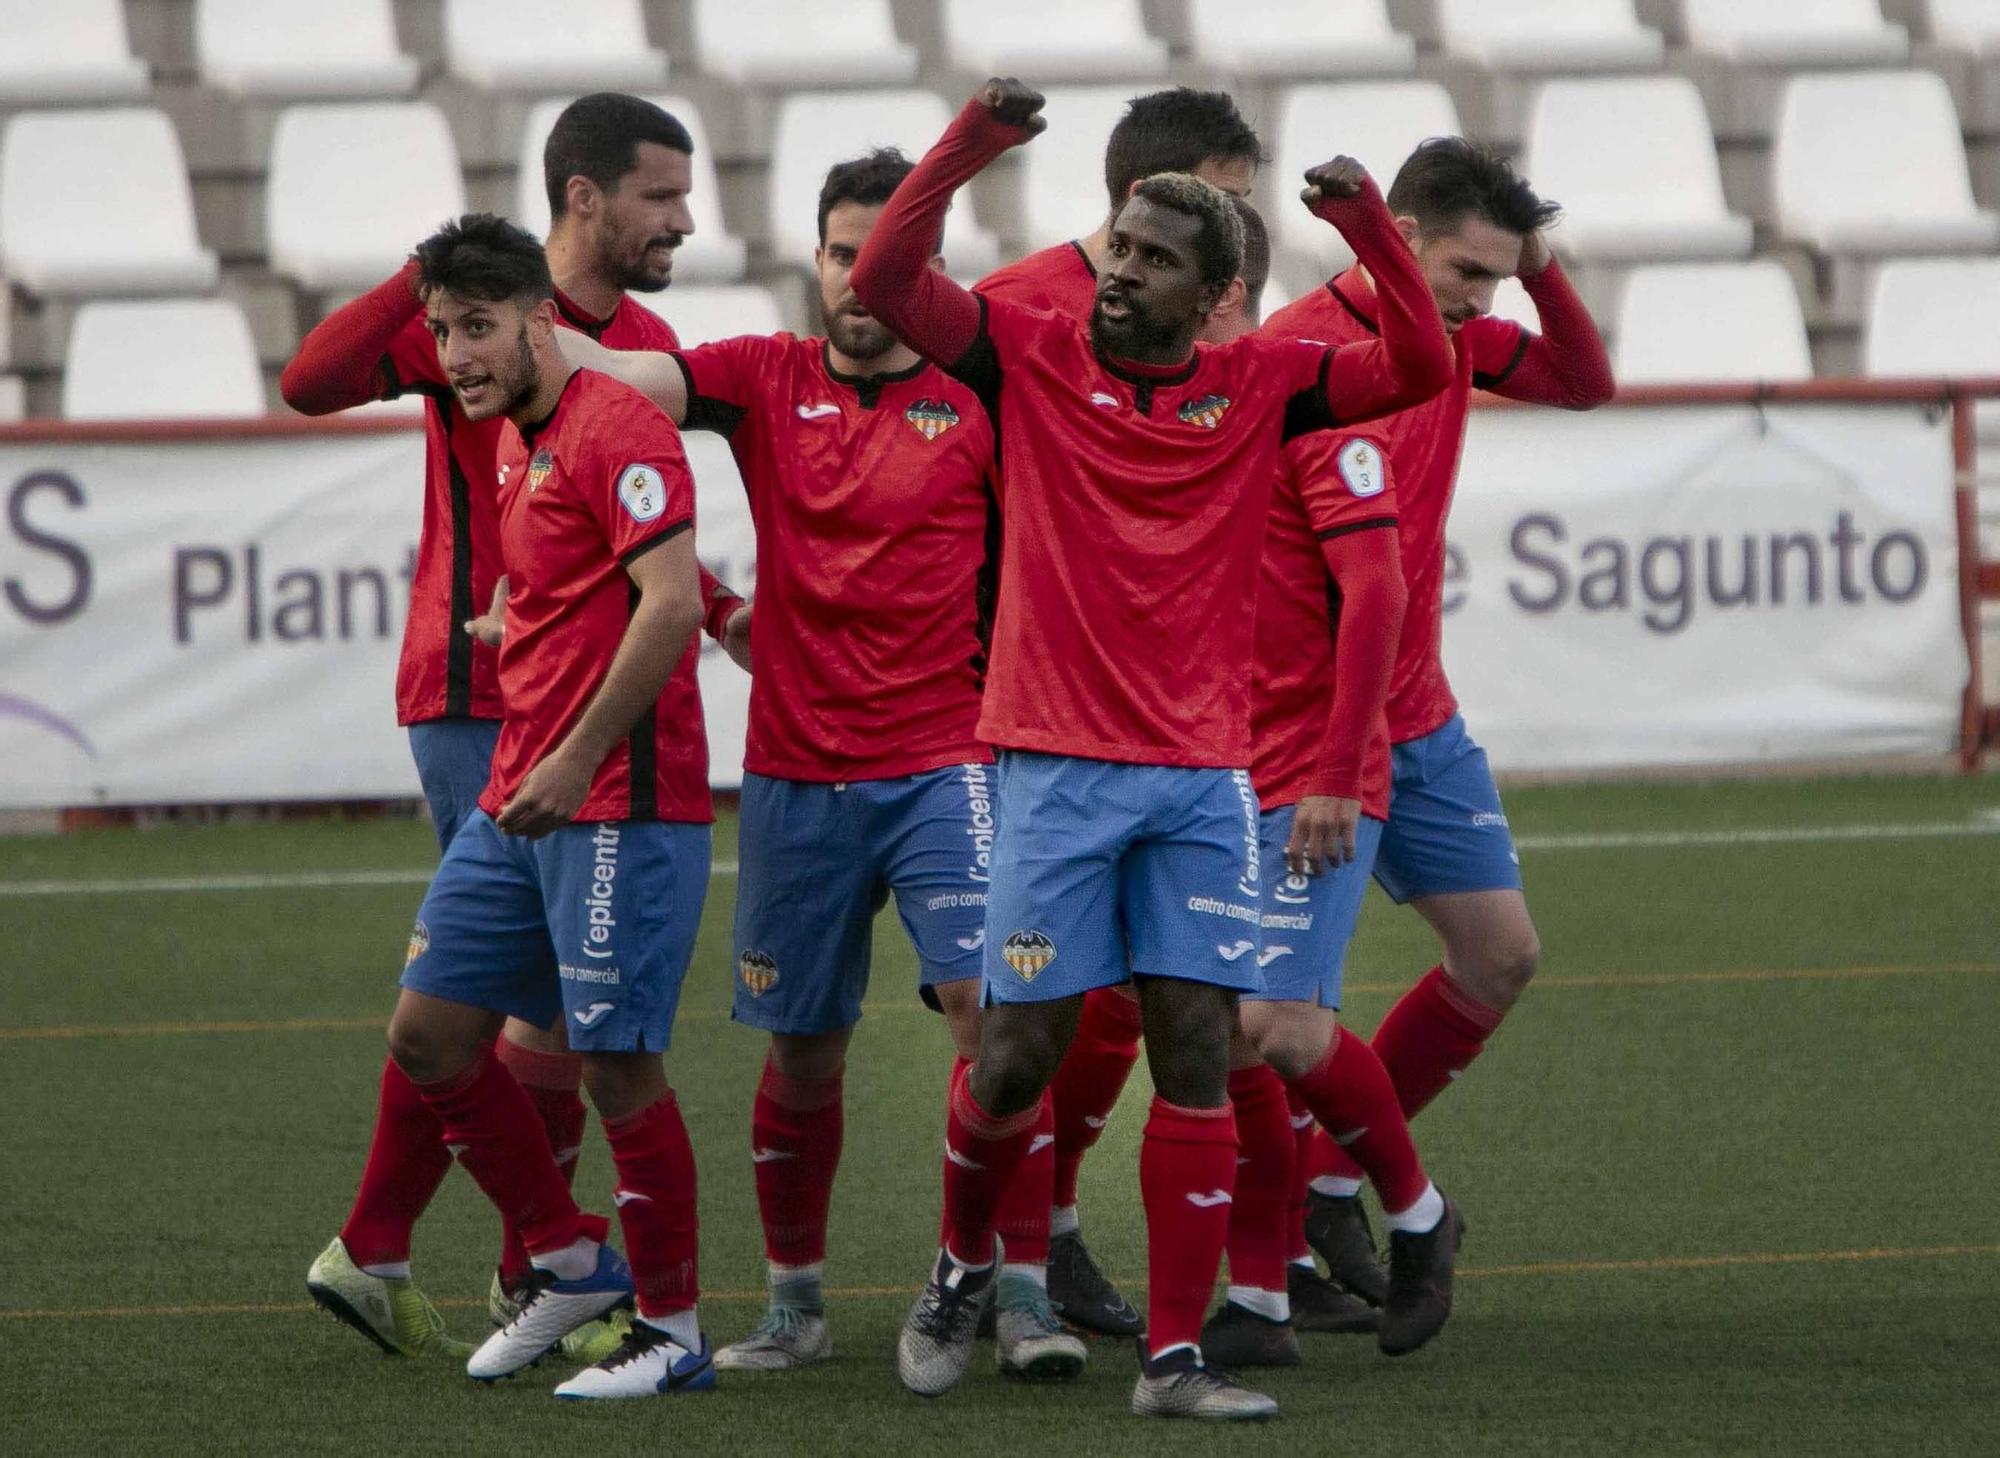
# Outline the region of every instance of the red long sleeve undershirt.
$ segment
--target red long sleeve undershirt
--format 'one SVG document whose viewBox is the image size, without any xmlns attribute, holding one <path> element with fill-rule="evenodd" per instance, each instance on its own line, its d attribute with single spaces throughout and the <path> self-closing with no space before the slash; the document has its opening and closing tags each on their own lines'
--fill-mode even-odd
<svg viewBox="0 0 2000 1458">
<path fill-rule="evenodd" d="M 398 273 L 326 317 L 302 341 L 298 351 L 281 376 L 281 393 L 291 408 L 310 416 L 329 414 L 380 399 L 385 382 L 380 367 L 393 339 L 423 307 L 412 286 L 418 264 L 412 258 Z"/>
<path fill-rule="evenodd" d="M 1373 732 L 1387 701 L 1407 599 L 1396 529 L 1390 528 L 1346 533 L 1321 541 L 1322 554 L 1341 596 L 1334 684 L 1321 756 L 1306 787 L 1306 794 L 1361 799 L 1364 762 Z"/>
<path fill-rule="evenodd" d="M 1507 398 L 1577 410 L 1589 410 L 1610 401 L 1616 389 L 1607 350 L 1591 316 L 1558 263 L 1552 258 L 1545 268 L 1522 282 L 1539 313 L 1542 331 L 1533 337 L 1519 363 L 1494 390 Z"/>
</svg>

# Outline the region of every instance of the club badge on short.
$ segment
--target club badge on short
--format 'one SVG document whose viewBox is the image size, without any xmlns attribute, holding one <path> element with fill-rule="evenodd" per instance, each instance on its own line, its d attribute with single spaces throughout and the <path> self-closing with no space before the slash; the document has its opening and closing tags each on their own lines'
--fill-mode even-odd
<svg viewBox="0 0 2000 1458">
<path fill-rule="evenodd" d="M 739 956 L 739 978 L 746 989 L 754 997 L 761 998 L 779 981 L 779 971 L 775 960 L 766 953 L 756 950 L 747 950 Z"/>
<path fill-rule="evenodd" d="M 627 467 L 620 477 L 617 488 L 619 500 L 627 512 L 636 522 L 646 523 L 661 517 L 666 507 L 666 493 L 664 480 L 659 471 L 649 465 L 635 464 Z"/>
<path fill-rule="evenodd" d="M 1024 982 L 1031 982 L 1056 958 L 1056 948 L 1051 938 L 1040 930 L 1019 930 L 1008 936 L 1002 946 L 1002 957 Z"/>
</svg>

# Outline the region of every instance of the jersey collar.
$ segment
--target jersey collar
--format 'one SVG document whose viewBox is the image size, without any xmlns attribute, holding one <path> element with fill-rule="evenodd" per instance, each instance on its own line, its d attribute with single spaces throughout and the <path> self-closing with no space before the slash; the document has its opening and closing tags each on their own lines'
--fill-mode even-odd
<svg viewBox="0 0 2000 1458">
<path fill-rule="evenodd" d="M 567 325 L 595 340 L 599 340 L 617 316 L 619 308 L 624 307 L 622 298 L 610 315 L 602 319 L 593 318 L 558 288 L 554 292 L 554 298 L 559 313 Z"/>
<path fill-rule="evenodd" d="M 560 412 L 570 390 L 585 371 L 577 369 L 572 371 L 565 383 L 555 405 L 548 414 L 540 420 L 518 428 L 525 444 L 532 448 L 537 437 L 545 431 Z"/>
<path fill-rule="evenodd" d="M 1359 265 L 1355 265 L 1324 285 L 1334 300 L 1372 334 L 1380 335 L 1379 325 L 1374 317 L 1376 301 L 1374 290 Z"/>
<path fill-rule="evenodd" d="M 1192 378 L 1199 366 L 1199 353 L 1194 351 L 1183 363 L 1168 365 L 1156 365 L 1121 359 L 1093 346 L 1097 360 L 1109 373 L 1128 383 L 1153 387 L 1183 383 Z"/>
<path fill-rule="evenodd" d="M 889 385 L 914 379 L 928 367 L 928 362 L 920 357 L 912 366 L 900 371 L 870 375 L 855 375 L 843 373 L 833 366 L 829 341 L 822 340 L 822 365 L 825 373 L 831 381 L 855 391 L 863 409 L 874 409 L 884 388 Z"/>
<path fill-rule="evenodd" d="M 1081 242 L 1077 240 L 1071 240 L 1068 245 L 1076 254 L 1086 272 L 1094 281 L 1097 277 L 1097 270 Z"/>
</svg>

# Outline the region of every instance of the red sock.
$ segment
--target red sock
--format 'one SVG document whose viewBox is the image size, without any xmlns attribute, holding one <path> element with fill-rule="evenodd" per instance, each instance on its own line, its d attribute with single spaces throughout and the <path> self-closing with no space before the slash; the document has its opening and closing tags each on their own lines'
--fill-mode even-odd
<svg viewBox="0 0 2000 1458">
<path fill-rule="evenodd" d="M 1230 1283 L 1280 1293 L 1286 1289 L 1286 1266 L 1294 1233 L 1302 1227 L 1292 1220 L 1294 1143 L 1287 1115 L 1285 1086 L 1273 1068 L 1263 1064 L 1230 1072 L 1229 1093 L 1239 1145 L 1233 1201 L 1229 1207 L 1227 1246 Z"/>
<path fill-rule="evenodd" d="M 947 1086 L 947 1117 L 949 1122 L 953 1101 L 957 1098 L 961 1084 L 972 1062 L 961 1054 L 956 1053 Z M 941 1203 L 938 1243 L 940 1247 L 949 1245 L 951 1231 L 949 1210 Z"/>
<path fill-rule="evenodd" d="M 528 1249 L 537 1253 L 558 1250 L 584 1238 L 602 1240 L 608 1231 L 608 1221 L 579 1211 L 555 1162 L 531 1101 L 518 1083 L 487 1049 L 456 1077 L 416 1087 L 443 1127 L 445 1142 L 506 1219 L 521 1231 Z"/>
<path fill-rule="evenodd" d="M 353 1260 L 359 1266 L 408 1260 L 413 1227 L 449 1171 L 452 1158 L 444 1146 L 443 1129 L 416 1087 L 393 1061 L 385 1058 L 378 1096 L 378 1108 L 370 1148 L 353 1205 L 339 1234 Z"/>
<path fill-rule="evenodd" d="M 1155 1355 L 1175 1345 L 1196 1345 L 1227 1238 L 1236 1168 L 1237 1136 L 1231 1106 L 1200 1110 L 1171 1104 L 1155 1096 L 1143 1134 L 1140 1161 L 1140 1184 L 1148 1231 L 1148 1353 Z"/>
<path fill-rule="evenodd" d="M 794 1268 L 816 1264 L 824 1260 L 830 1199 L 842 1149 L 844 1122 L 842 1073 L 814 1080 L 783 1075 L 768 1056 L 753 1104 L 751 1133 L 755 1185 L 768 1262 Z"/>
<path fill-rule="evenodd" d="M 1075 1034 L 1051 1084 L 1054 1122 L 1053 1204 L 1061 1208 L 1075 1204 L 1078 1169 L 1086 1153 L 1097 1142 L 1138 1057 L 1141 1034 L 1141 1015 L 1137 1001 L 1115 988 L 1101 988 L 1086 994 Z"/>
<path fill-rule="evenodd" d="M 1433 967 L 1384 1017 L 1373 1039 L 1373 1047 L 1392 1080 L 1406 1118 L 1412 1118 L 1471 1065 L 1505 1014 L 1474 999 L 1450 980 L 1442 966 Z"/>
<path fill-rule="evenodd" d="M 581 1095 L 582 1057 L 572 1052 L 552 1053 L 523 1047 L 502 1036 L 495 1044 L 495 1057 L 521 1085 L 538 1113 L 552 1153 L 566 1183 L 573 1187 L 587 1115 Z M 511 1289 L 533 1272 L 526 1246 L 515 1229 L 503 1220 L 502 1247 L 499 1267 L 502 1283 Z"/>
<path fill-rule="evenodd" d="M 1013 1116 L 995 1117 L 979 1106 L 971 1090 L 968 1070 L 955 1079 L 948 1112 L 944 1180 L 946 1247 L 958 1261 L 980 1264 L 991 1258 L 996 1212 L 1045 1112 L 1042 1101 Z"/>
<path fill-rule="evenodd" d="M 627 1256 L 632 1269 L 638 1313 L 644 1317 L 660 1317 L 691 1308 L 698 1297 L 698 1236 L 696 1166 L 688 1135 L 675 1095 L 671 1091 L 644 1110 L 603 1124 L 616 1166 L 618 1185 L 615 1195 Z"/>
<path fill-rule="evenodd" d="M 1313 1166 L 1314 1143 L 1318 1128 L 1298 1091 L 1287 1084 L 1285 1088 L 1289 1126 L 1293 1141 L 1293 1178 L 1290 1191 L 1287 1230 L 1288 1259 L 1295 1262 L 1311 1261 L 1312 1253 L 1304 1231 L 1307 1189 L 1316 1172 Z"/>
<path fill-rule="evenodd" d="M 1339 1029 L 1325 1057 L 1315 1069 L 1294 1082 L 1319 1122 L 1367 1173 L 1388 1212 L 1405 1211 L 1421 1197 L 1429 1183 L 1415 1149 L 1393 1087 L 1374 1051 L 1363 1039 Z"/>
<path fill-rule="evenodd" d="M 1306 1156 L 1306 1166 L 1303 1172 L 1307 1184 L 1320 1177 L 1329 1177 L 1352 1181 L 1358 1184 L 1366 1178 L 1365 1170 L 1315 1121 Z"/>
<path fill-rule="evenodd" d="M 1044 1091 L 1028 1145 L 995 1211 L 994 1226 L 1004 1242 L 1004 1256 L 1006 1263 L 1042 1265 L 1047 1263 L 1050 1237 L 1051 1195 L 1055 1144 L 1052 1094 Z"/>
</svg>

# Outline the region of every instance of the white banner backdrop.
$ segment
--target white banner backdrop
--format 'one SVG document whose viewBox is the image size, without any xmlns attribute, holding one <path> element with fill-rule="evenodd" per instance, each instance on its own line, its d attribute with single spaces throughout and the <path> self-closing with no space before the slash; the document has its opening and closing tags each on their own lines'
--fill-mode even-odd
<svg viewBox="0 0 2000 1458">
<path fill-rule="evenodd" d="M 1918 406 L 1782 406 L 1605 410 L 1581 417 L 1534 409 L 1475 413 L 1450 533 L 1445 656 L 1474 732 L 1502 769 L 1581 769 L 1949 749 L 1967 666 L 1959 632 L 1948 424 Z M 422 435 L 402 432 L 101 443 L 0 441 L 0 807 L 385 797 L 418 792 L 404 737 L 394 723 L 393 684 L 419 516 Z M 701 557 L 738 591 L 754 589 L 754 537 L 735 468 L 719 439 L 693 435 Z M 704 640 L 702 675 L 716 785 L 739 783 L 748 679 Z"/>
</svg>

